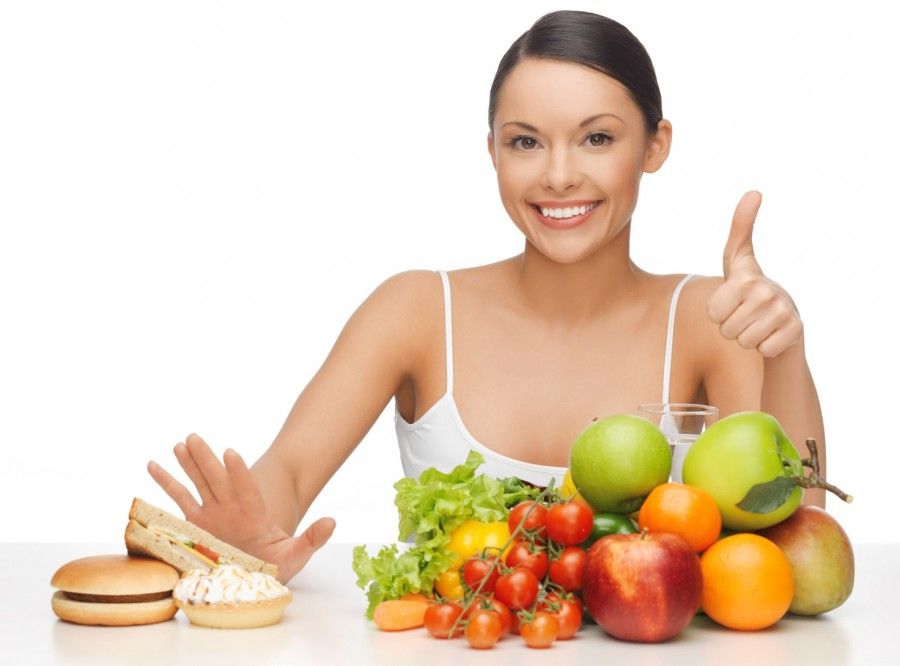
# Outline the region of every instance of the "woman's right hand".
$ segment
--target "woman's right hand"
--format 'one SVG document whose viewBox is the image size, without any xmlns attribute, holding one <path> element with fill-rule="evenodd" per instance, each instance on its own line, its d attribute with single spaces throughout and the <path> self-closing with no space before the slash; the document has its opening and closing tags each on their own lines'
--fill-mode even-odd
<svg viewBox="0 0 900 666">
<path fill-rule="evenodd" d="M 181 509 L 186 519 L 226 542 L 278 566 L 278 579 L 284 584 L 303 568 L 314 552 L 327 542 L 335 527 L 333 518 L 321 518 L 299 536 L 291 536 L 274 522 L 256 482 L 240 455 L 230 448 L 224 452 L 222 464 L 209 447 L 199 436 L 192 434 L 174 448 L 175 455 L 182 468 L 194 484 L 203 504 L 198 503 L 189 490 L 158 464 L 152 461 L 148 464 L 148 471 L 153 478 Z"/>
</svg>

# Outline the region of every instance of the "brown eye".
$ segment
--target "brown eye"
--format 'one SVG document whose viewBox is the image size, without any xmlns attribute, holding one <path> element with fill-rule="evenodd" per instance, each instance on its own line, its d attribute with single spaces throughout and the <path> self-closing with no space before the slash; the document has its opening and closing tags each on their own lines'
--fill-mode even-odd
<svg viewBox="0 0 900 666">
<path fill-rule="evenodd" d="M 512 147 L 523 150 L 532 150 L 537 145 L 537 141 L 533 137 L 525 136 L 517 136 L 510 141 L 509 143 Z"/>
<path fill-rule="evenodd" d="M 599 146 L 607 144 L 611 140 L 610 136 L 604 133 L 594 133 L 589 135 L 588 139 L 592 146 Z"/>
</svg>

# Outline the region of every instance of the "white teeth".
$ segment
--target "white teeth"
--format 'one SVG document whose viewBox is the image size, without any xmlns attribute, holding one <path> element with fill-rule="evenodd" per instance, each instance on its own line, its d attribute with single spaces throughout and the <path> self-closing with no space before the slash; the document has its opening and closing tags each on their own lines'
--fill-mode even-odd
<svg viewBox="0 0 900 666">
<path fill-rule="evenodd" d="M 594 202 L 590 204 L 578 207 L 552 208 L 548 208 L 540 207 L 540 211 L 545 217 L 549 217 L 557 219 L 565 219 L 584 214 L 598 205 L 598 202 Z"/>
</svg>

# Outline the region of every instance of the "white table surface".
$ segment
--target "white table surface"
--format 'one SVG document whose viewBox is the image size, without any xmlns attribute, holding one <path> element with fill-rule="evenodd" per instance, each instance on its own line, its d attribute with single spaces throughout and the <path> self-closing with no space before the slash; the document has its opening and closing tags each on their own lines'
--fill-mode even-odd
<svg viewBox="0 0 900 666">
<path fill-rule="evenodd" d="M 180 611 L 173 621 L 147 626 L 116 628 L 80 626 L 59 621 L 51 611 L 49 581 L 56 568 L 71 559 L 96 554 L 123 552 L 121 545 L 2 543 L 0 547 L 0 590 L 0 664 L 190 664 L 194 666 L 220 666 L 228 664 L 414 664 L 565 664 L 702 665 L 753 666 L 859 664 L 868 666 L 900 663 L 896 645 L 900 632 L 897 606 L 900 601 L 900 544 L 856 544 L 856 578 L 854 592 L 844 606 L 817 618 L 784 617 L 773 629 L 746 633 L 727 630 L 700 615 L 674 640 L 660 644 L 632 644 L 609 638 L 594 624 L 584 626 L 575 639 L 555 643 L 549 650 L 528 650 L 518 636 L 508 636 L 490 651 L 469 649 L 465 640 L 442 641 L 433 639 L 422 629 L 391 633 L 379 631 L 364 618 L 365 598 L 351 569 L 351 544 L 327 544 L 290 584 L 294 597 L 281 624 L 253 630 L 218 630 L 193 627 Z"/>
</svg>

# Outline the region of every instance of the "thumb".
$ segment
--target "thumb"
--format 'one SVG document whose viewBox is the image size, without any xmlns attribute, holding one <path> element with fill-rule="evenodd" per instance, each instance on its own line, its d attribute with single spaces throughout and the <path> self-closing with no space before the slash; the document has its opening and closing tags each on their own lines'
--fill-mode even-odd
<svg viewBox="0 0 900 666">
<path fill-rule="evenodd" d="M 723 272 L 726 279 L 736 261 L 747 256 L 754 257 L 754 252 L 752 242 L 752 233 L 756 217 L 761 204 L 762 196 L 758 191 L 749 191 L 743 195 L 735 210 L 729 235 L 723 255 Z"/>
<path fill-rule="evenodd" d="M 285 582 L 289 580 L 304 567 L 313 554 L 326 543 L 333 533 L 336 523 L 333 518 L 325 517 L 314 522 L 300 535 L 292 539 L 287 560 L 289 564 L 287 568 L 279 567 L 279 580 Z"/>
</svg>

